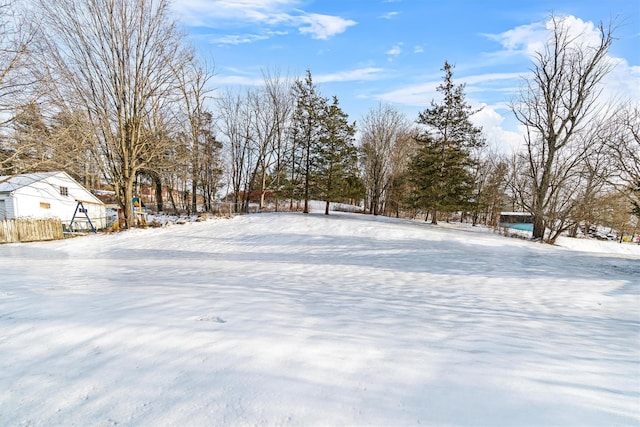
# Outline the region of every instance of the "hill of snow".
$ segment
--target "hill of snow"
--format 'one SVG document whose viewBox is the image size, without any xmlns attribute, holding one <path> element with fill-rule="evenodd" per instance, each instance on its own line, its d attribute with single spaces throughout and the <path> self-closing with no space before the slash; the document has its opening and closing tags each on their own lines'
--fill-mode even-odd
<svg viewBox="0 0 640 427">
<path fill-rule="evenodd" d="M 0 245 L 0 425 L 25 426 L 80 425 L 575 425 L 640 425 L 640 253 L 617 254 L 591 253 L 506 238 L 493 234 L 355 214 L 258 214 L 222 220 L 41 243 Z"/>
</svg>

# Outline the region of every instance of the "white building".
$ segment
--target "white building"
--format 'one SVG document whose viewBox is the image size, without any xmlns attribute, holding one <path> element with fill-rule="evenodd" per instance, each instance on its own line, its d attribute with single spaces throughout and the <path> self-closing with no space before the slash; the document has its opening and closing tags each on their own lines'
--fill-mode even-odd
<svg viewBox="0 0 640 427">
<path fill-rule="evenodd" d="M 88 218 L 96 229 L 102 229 L 106 227 L 106 219 L 105 204 L 65 172 L 41 172 L 8 177 L 0 175 L 0 220 L 20 218 L 42 219 L 49 218 L 59 218 L 65 226 L 69 226 L 70 222 L 74 218 L 73 230 L 90 229 Z"/>
</svg>

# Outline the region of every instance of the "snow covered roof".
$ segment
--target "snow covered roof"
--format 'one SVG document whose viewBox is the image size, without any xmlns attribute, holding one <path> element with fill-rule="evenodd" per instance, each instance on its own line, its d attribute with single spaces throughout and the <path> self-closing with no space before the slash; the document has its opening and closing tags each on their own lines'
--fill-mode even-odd
<svg viewBox="0 0 640 427">
<path fill-rule="evenodd" d="M 31 185 L 32 183 L 63 173 L 58 171 L 56 172 L 39 172 L 27 174 L 23 174 L 14 176 L 0 176 L 0 193 L 14 191 L 20 188 Z"/>
</svg>

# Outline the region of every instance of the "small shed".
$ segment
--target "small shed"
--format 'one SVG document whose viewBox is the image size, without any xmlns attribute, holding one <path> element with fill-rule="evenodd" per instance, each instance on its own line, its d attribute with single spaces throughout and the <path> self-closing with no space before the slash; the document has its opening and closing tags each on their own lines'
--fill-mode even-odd
<svg viewBox="0 0 640 427">
<path fill-rule="evenodd" d="M 38 219 L 57 218 L 61 220 L 64 226 L 68 226 L 74 219 L 74 229 L 90 229 L 89 220 L 96 229 L 104 229 L 107 225 L 105 204 L 65 172 L 39 172 L 14 176 L 0 176 L 0 220 L 24 218 Z"/>
<path fill-rule="evenodd" d="M 500 217 L 500 228 L 508 228 L 523 231 L 533 231 L 533 219 L 531 213 L 525 212 L 501 212 Z"/>
</svg>

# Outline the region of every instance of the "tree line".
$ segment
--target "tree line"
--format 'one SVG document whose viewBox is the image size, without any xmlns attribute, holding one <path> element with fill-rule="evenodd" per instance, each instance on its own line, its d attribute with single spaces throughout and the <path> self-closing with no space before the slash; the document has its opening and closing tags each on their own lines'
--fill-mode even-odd
<svg viewBox="0 0 640 427">
<path fill-rule="evenodd" d="M 603 79 L 613 66 L 607 54 L 613 41 L 613 26 L 600 25 L 598 44 L 575 36 L 562 18 L 551 16 L 551 36 L 535 56 L 518 94 L 509 106 L 524 130 L 523 148 L 511 156 L 488 149 L 482 129 L 471 122 L 476 111 L 466 101 L 465 86 L 454 82 L 454 66 L 445 61 L 437 98 L 413 120 L 389 104 L 380 103 L 368 111 L 357 126 L 340 107 L 338 96 L 325 97 L 316 86 L 310 70 L 302 77 L 281 76 L 277 71 L 263 70 L 263 84 L 245 90 L 213 89 L 214 68 L 198 59 L 170 16 L 168 0 L 33 0 L 31 9 L 6 0 L 0 6 L 0 176 L 54 168 L 67 171 L 91 189 L 107 182 L 114 190 L 129 226 L 133 225 L 132 202 L 135 184 L 141 177 L 154 185 L 159 211 L 169 202 L 174 209 L 211 211 L 221 196 L 238 212 L 246 212 L 255 198 L 261 208 L 309 211 L 309 199 L 326 200 L 325 213 L 329 214 L 329 201 L 357 204 L 374 215 L 423 216 L 434 223 L 454 218 L 496 226 L 502 210 L 530 212 L 534 225 L 533 238 L 552 242 L 564 231 L 574 234 L 604 223 L 619 230 L 634 223 L 628 214 L 640 215 L 640 118 L 637 100 L 608 105 L 599 98 Z"/>
<path fill-rule="evenodd" d="M 219 120 L 218 126 L 229 168 L 227 176 L 231 200 L 236 212 L 248 211 L 251 194 L 258 194 L 260 208 L 266 208 L 267 196 L 271 199 L 275 210 L 295 209 L 300 202 L 303 212 L 309 212 L 309 199 L 327 200 L 326 214 L 330 201 L 343 201 L 357 203 L 364 198 L 364 189 L 360 177 L 355 139 L 355 123 L 349 122 L 348 115 L 341 109 L 337 95 L 329 99 L 320 94 L 313 80 L 311 71 L 307 70 L 305 78 L 291 79 L 265 72 L 263 85 L 240 93 L 228 91 L 216 101 Z"/>
</svg>

